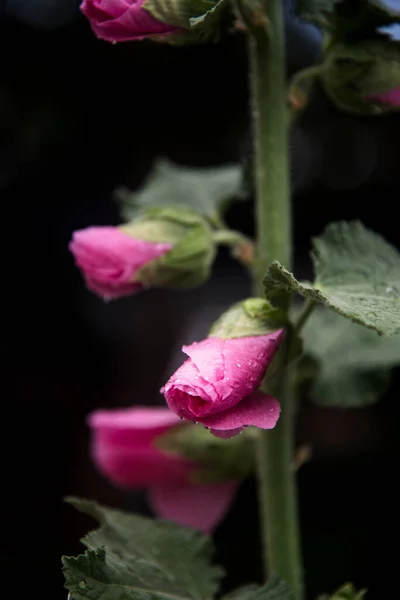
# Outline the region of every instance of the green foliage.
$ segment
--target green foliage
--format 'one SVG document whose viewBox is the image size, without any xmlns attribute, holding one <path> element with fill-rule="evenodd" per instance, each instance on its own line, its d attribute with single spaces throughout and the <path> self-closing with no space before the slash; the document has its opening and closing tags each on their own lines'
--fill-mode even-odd
<svg viewBox="0 0 400 600">
<path fill-rule="evenodd" d="M 400 21 L 400 8 L 389 7 L 380 0 L 299 0 L 296 4 L 296 11 L 300 18 L 312 22 L 318 26 L 330 30 L 336 40 L 352 39 L 355 35 L 358 39 L 370 37 L 375 34 L 376 29 Z"/>
<path fill-rule="evenodd" d="M 81 542 L 89 549 L 82 555 L 62 558 L 65 587 L 69 590 L 71 600 L 209 600 L 215 596 L 223 573 L 221 569 L 210 564 L 213 547 L 209 537 L 192 530 L 167 522 L 153 520 L 101 506 L 91 501 L 70 497 L 69 502 L 77 509 L 95 518 L 100 524 L 99 528 L 87 534 Z M 289 587 L 275 575 L 265 586 L 246 586 L 223 598 L 223 600 L 294 600 Z"/>
<path fill-rule="evenodd" d="M 377 234 L 367 229 L 359 222 L 340 222 L 329 225 L 320 238 L 314 239 L 314 251 L 312 255 L 315 269 L 315 284 L 301 283 L 277 261 L 272 264 L 266 274 L 264 284 L 267 298 L 273 303 L 281 304 L 283 296 L 297 293 L 315 302 L 320 303 L 349 319 L 383 334 L 390 335 L 400 332 L 400 255 L 397 250 Z"/>
<path fill-rule="evenodd" d="M 300 377 L 302 372 L 302 365 L 307 370 L 311 359 L 313 366 L 309 375 L 312 380 L 311 397 L 317 404 L 324 406 L 350 408 L 366 406 L 378 400 L 385 391 L 390 380 L 390 369 L 400 365 L 400 334 L 390 337 L 380 336 L 375 332 L 353 323 L 333 312 L 322 308 L 315 311 L 305 326 L 303 332 L 304 356 L 299 365 Z"/>
<path fill-rule="evenodd" d="M 73 600 L 205 600 L 212 597 L 217 590 L 222 573 L 220 569 L 210 565 L 212 545 L 208 537 L 191 530 L 166 522 L 160 522 L 100 506 L 93 502 L 75 498 L 69 500 L 77 509 L 93 517 L 100 522 L 100 527 L 86 535 L 82 541 L 88 549 L 84 554 L 77 557 L 63 557 L 63 571 L 68 589 Z"/>
<path fill-rule="evenodd" d="M 347 0 L 338 4 L 335 25 L 334 35 L 336 39 L 346 40 L 351 41 L 357 39 L 367 39 L 376 36 L 376 30 L 381 27 L 390 25 L 400 21 L 400 5 L 396 8 L 390 7 L 384 2 L 380 0 Z"/>
<path fill-rule="evenodd" d="M 265 586 L 261 586 L 251 585 L 240 588 L 234 592 L 226 596 L 224 596 L 222 600 L 294 600 L 294 597 L 288 585 L 277 576 L 273 575 Z"/>
<path fill-rule="evenodd" d="M 387 35 L 378 30 L 383 27 L 400 22 L 400 3 L 398 8 L 389 7 L 379 0 L 300 0 L 299 5 L 300 16 L 327 30 L 321 64 L 298 73 L 293 79 L 290 99 L 293 106 L 302 108 L 307 101 L 310 85 L 314 76 L 320 77 L 327 96 L 339 110 L 358 115 L 377 116 L 399 111 L 399 107 L 394 104 L 380 102 L 369 97 L 398 87 L 400 83 L 400 43 L 389 39 Z"/>
<path fill-rule="evenodd" d="M 328 26 L 331 19 L 333 19 L 335 7 L 342 0 L 299 0 L 296 4 L 296 10 L 300 18 L 314 23 L 319 26 L 324 27 Z"/>
<path fill-rule="evenodd" d="M 124 225 L 120 226 L 120 230 L 134 238 L 155 242 L 164 242 L 171 243 L 172 247 L 166 254 L 146 264 L 135 273 L 135 281 L 141 282 L 145 286 L 165 287 L 183 289 L 199 286 L 208 279 L 216 253 L 216 247 L 211 226 L 208 221 L 191 208 L 164 206 L 166 207 L 143 208 L 137 217 Z"/>
<path fill-rule="evenodd" d="M 320 596 L 318 600 L 364 600 L 367 590 L 364 589 L 357 592 L 353 584 L 349 583 L 344 585 L 334 592 L 333 596 L 327 595 Z"/>
<path fill-rule="evenodd" d="M 165 160 L 161 160 L 155 166 L 142 187 L 138 191 L 132 192 L 123 187 L 115 191 L 117 200 L 121 203 L 123 220 L 129 221 L 137 216 L 140 211 L 147 208 L 168 206 L 193 209 L 214 223 L 219 224 L 220 218 L 220 211 L 224 209 L 225 204 L 240 194 L 242 181 L 241 167 L 237 165 L 207 168 L 191 168 L 177 165 Z"/>
</svg>

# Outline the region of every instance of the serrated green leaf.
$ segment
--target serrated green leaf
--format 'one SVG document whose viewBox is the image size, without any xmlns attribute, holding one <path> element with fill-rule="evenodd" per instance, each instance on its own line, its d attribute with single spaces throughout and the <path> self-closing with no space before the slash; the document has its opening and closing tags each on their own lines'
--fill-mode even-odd
<svg viewBox="0 0 400 600">
<path fill-rule="evenodd" d="M 238 589 L 222 598 L 222 600 L 294 600 L 294 597 L 288 585 L 276 575 L 273 575 L 269 580 L 267 584 L 263 586 L 249 585 Z"/>
<path fill-rule="evenodd" d="M 210 565 L 212 546 L 210 538 L 195 531 L 180 527 L 172 523 L 148 519 L 101 506 L 94 502 L 82 499 L 72 498 L 67 500 L 76 508 L 100 521 L 100 527 L 86 535 L 82 541 L 89 551 L 77 557 L 63 557 L 63 571 L 66 582 L 66 586 L 74 600 L 206 600 L 212 597 L 216 591 L 222 574 L 221 570 Z"/>
<path fill-rule="evenodd" d="M 293 275 L 278 262 L 272 264 L 266 274 L 264 284 L 267 298 L 273 303 L 280 304 L 283 295 L 297 293 L 325 306 L 351 320 L 386 335 L 391 335 L 400 332 L 400 253 L 379 235 L 364 227 L 359 221 L 334 223 L 328 226 L 321 237 L 314 239 L 314 251 L 312 255 L 316 278 L 314 285 L 299 282 Z"/>
<path fill-rule="evenodd" d="M 169 206 L 190 208 L 214 222 L 219 222 L 219 214 L 225 204 L 240 193 L 242 172 L 240 165 L 230 165 L 221 167 L 203 168 L 192 168 L 176 165 L 168 161 L 162 160 L 157 163 L 142 187 L 138 191 L 132 192 L 125 188 L 119 188 L 115 193 L 116 199 L 121 205 L 123 218 L 128 221 L 136 217 L 145 208 Z"/>
<path fill-rule="evenodd" d="M 343 0 L 299 0 L 296 4 L 296 11 L 300 18 L 314 23 L 319 26 L 326 27 L 334 16 L 335 6 Z"/>
<path fill-rule="evenodd" d="M 313 313 L 303 330 L 303 342 L 304 356 L 299 365 L 301 377 L 302 364 L 307 365 L 310 359 L 315 362 L 315 369 L 310 375 L 314 380 L 310 391 L 312 400 L 321 406 L 354 408 L 368 405 L 378 400 L 387 389 L 390 378 L 390 369 L 400 365 L 400 335 L 386 337 L 353 323 L 329 310 L 322 308 Z"/>
</svg>

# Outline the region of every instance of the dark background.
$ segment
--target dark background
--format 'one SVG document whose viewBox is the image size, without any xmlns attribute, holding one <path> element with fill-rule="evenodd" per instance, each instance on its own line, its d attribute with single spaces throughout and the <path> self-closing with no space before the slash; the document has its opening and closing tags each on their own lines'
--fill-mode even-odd
<svg viewBox="0 0 400 600">
<path fill-rule="evenodd" d="M 95 408 L 160 402 L 159 387 L 181 359 L 178 351 L 183 340 L 200 339 L 221 309 L 250 292 L 244 271 L 221 252 L 211 281 L 203 289 L 184 293 L 154 290 L 106 305 L 86 291 L 66 247 L 74 228 L 119 223 L 118 206 L 110 199 L 113 188 L 121 183 L 137 187 L 160 154 L 185 164 L 204 166 L 242 160 L 250 149 L 247 97 L 247 65 L 245 37 L 227 32 L 220 44 L 181 49 L 143 42 L 115 46 L 96 40 L 74 2 L 55 3 L 14 1 L 0 3 L 0 190 L 2 195 L 4 255 L 6 262 L 6 333 L 2 345 L 3 366 L 2 493 L 0 542 L 1 588 L 5 598 L 26 598 L 34 594 L 46 600 L 66 598 L 60 571 L 60 555 L 82 552 L 78 539 L 92 523 L 61 503 L 66 494 L 86 496 L 111 505 L 147 511 L 143 495 L 115 490 L 96 474 L 87 456 L 88 435 L 84 416 Z M 310 599 L 349 580 L 369 589 L 369 600 L 392 597 L 399 584 L 395 566 L 395 529 L 398 525 L 397 454 L 399 445 L 397 432 L 399 381 L 383 401 L 365 410 L 331 411 L 315 408 L 305 400 L 300 414 L 298 438 L 313 445 L 313 459 L 299 471 L 300 508 L 303 532 L 306 577 Z M 312 103 L 293 129 L 291 145 L 296 262 L 297 274 L 309 274 L 308 241 L 331 220 L 358 218 L 398 245 L 397 205 L 400 191 L 399 115 L 368 120 L 340 114 L 328 103 L 321 90 L 316 90 Z M 229 569 L 225 590 L 246 582 L 261 581 L 254 482 L 246 482 L 226 522 L 216 531 L 217 559 Z M 288 74 L 313 61 L 318 53 L 319 33 L 289 18 L 288 23 Z M 253 205 L 251 200 L 232 206 L 227 217 L 231 225 L 253 233 Z"/>
</svg>

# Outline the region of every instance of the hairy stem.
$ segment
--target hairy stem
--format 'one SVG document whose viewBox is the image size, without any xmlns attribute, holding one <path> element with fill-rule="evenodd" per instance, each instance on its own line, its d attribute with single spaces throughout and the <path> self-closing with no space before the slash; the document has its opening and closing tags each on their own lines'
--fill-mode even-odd
<svg viewBox="0 0 400 600">
<path fill-rule="evenodd" d="M 254 285 L 254 294 L 262 295 L 262 279 L 269 264 L 276 259 L 290 269 L 292 248 L 291 237 L 291 211 L 289 181 L 288 124 L 285 72 L 285 49 L 282 0 L 243 0 L 242 16 L 250 32 L 250 48 L 252 107 L 254 132 L 257 236 L 257 254 Z M 266 575 L 275 572 L 291 585 L 296 600 L 303 600 L 302 572 L 295 477 L 292 466 L 294 453 L 294 435 L 293 428 L 295 400 L 294 395 L 293 374 L 286 368 L 284 380 L 280 383 L 277 394 L 281 403 L 281 416 L 275 429 L 271 431 L 260 431 L 257 441 L 257 454 L 261 532 L 264 551 Z M 286 339 L 285 352 L 289 351 L 290 340 Z"/>
</svg>

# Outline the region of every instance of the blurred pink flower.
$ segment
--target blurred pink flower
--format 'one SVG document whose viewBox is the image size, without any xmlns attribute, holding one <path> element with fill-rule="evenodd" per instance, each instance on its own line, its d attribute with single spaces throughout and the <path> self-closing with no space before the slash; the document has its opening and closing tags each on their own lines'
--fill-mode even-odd
<svg viewBox="0 0 400 600">
<path fill-rule="evenodd" d="M 183 418 L 201 423 L 205 426 L 211 428 L 211 433 L 219 437 L 229 438 L 241 432 L 245 426 L 251 425 L 265 429 L 273 428 L 279 418 L 280 406 L 275 398 L 257 390 L 285 332 L 281 329 L 272 333 L 264 335 L 225 339 L 211 337 L 181 349 L 190 357 L 173 375 L 161 390 L 164 394 L 169 407 L 174 413 Z"/>
<path fill-rule="evenodd" d="M 120 42 L 143 39 L 150 36 L 159 35 L 165 35 L 177 31 L 176 27 L 156 20 L 149 12 L 142 8 L 145 0 L 84 0 L 80 7 L 82 12 L 88 19 L 92 29 L 97 37 L 110 42 Z"/>
<path fill-rule="evenodd" d="M 88 423 L 92 431 L 91 442 L 91 456 L 98 470 L 115 485 L 129 489 L 147 488 L 151 507 L 159 517 L 207 532 L 211 531 L 225 516 L 238 486 L 237 482 L 228 482 L 211 484 L 193 483 L 192 476 L 199 467 L 185 458 L 162 450 L 157 445 L 157 439 L 176 426 L 182 426 L 180 419 L 166 408 L 134 407 L 133 408 L 113 410 L 98 410 L 88 416 Z"/>
<path fill-rule="evenodd" d="M 74 232 L 69 248 L 75 258 L 77 266 L 82 270 L 86 284 L 89 289 L 105 299 L 116 298 L 132 294 L 142 289 L 142 284 L 134 281 L 134 275 L 142 266 L 163 255 L 172 248 L 172 244 L 150 242 L 133 238 L 115 227 L 104 226 L 102 227 L 90 227 Z"/>
<path fill-rule="evenodd" d="M 400 87 L 397 87 L 385 92 L 368 96 L 368 99 L 392 106 L 400 106 Z"/>
</svg>

